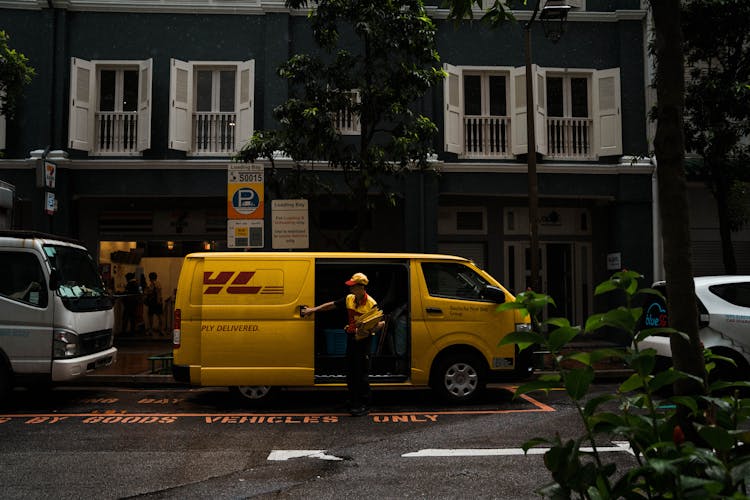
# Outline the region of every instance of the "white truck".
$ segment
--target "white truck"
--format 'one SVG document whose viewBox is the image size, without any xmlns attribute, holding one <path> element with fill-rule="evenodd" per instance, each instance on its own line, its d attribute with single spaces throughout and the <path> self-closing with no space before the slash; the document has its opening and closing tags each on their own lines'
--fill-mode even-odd
<svg viewBox="0 0 750 500">
<path fill-rule="evenodd" d="M 111 365 L 116 359 L 117 350 L 113 345 L 113 300 L 105 289 L 92 257 L 83 245 L 73 240 L 30 231 L 2 230 L 0 234 L 0 402 L 12 387 L 68 381 L 82 376 L 98 368 Z"/>
</svg>

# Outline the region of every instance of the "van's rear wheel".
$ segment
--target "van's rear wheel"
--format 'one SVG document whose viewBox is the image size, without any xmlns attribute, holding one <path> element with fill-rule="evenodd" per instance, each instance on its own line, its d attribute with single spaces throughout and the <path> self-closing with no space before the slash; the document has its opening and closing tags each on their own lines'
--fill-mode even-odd
<svg viewBox="0 0 750 500">
<path fill-rule="evenodd" d="M 272 393 L 272 386 L 234 386 L 229 388 L 233 393 L 243 401 L 254 402 L 266 401 Z"/>
<path fill-rule="evenodd" d="M 463 356 L 452 356 L 444 358 L 437 363 L 433 377 L 432 387 L 447 401 L 455 403 L 465 403 L 475 400 L 483 391 L 485 387 L 485 380 L 482 362 L 478 356 L 465 355 Z"/>
</svg>

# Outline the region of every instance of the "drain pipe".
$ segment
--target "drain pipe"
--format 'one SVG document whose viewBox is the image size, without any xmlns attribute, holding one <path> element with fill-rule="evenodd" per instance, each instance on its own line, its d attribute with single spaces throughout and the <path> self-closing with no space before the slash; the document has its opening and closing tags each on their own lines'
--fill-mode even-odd
<svg viewBox="0 0 750 500">
<path fill-rule="evenodd" d="M 652 189 L 652 233 L 653 273 L 653 281 L 660 281 L 665 279 L 665 275 L 663 261 L 663 245 L 661 233 L 661 220 L 659 206 L 659 196 L 657 171 L 658 167 L 657 161 L 654 155 L 651 159 L 652 171 L 652 177 L 651 181 Z"/>
</svg>

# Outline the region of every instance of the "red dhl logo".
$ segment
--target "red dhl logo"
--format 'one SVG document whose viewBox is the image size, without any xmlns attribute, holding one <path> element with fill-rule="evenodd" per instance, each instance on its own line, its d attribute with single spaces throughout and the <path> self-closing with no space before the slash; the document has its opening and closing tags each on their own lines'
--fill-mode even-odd
<svg viewBox="0 0 750 500">
<path fill-rule="evenodd" d="M 207 295 L 213 295 L 221 293 L 223 289 L 229 294 L 283 294 L 284 289 L 283 286 L 266 285 L 258 286 L 248 284 L 256 273 L 253 271 L 241 271 L 243 272 L 229 271 L 216 272 L 210 271 L 204 271 L 203 276 L 203 285 L 206 286 L 203 293 Z"/>
</svg>

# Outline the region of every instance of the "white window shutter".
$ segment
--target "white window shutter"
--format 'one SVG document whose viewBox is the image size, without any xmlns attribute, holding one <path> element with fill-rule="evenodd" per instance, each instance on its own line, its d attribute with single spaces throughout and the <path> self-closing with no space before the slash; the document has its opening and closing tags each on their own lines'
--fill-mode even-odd
<svg viewBox="0 0 750 500">
<path fill-rule="evenodd" d="M 254 121 L 254 109 L 253 105 L 254 93 L 254 60 L 249 60 L 239 64 L 237 70 L 236 98 L 237 108 L 236 112 L 237 114 L 235 126 L 235 151 L 240 150 L 250 139 L 253 133 Z"/>
<path fill-rule="evenodd" d="M 535 73 L 536 77 L 534 81 L 534 90 L 536 114 L 535 119 L 535 133 L 536 151 L 541 154 L 546 155 L 548 151 L 547 123 L 546 96 L 546 71 L 539 67 L 534 66 Z"/>
<path fill-rule="evenodd" d="M 71 58 L 69 129 L 69 148 L 91 152 L 94 142 L 94 133 L 95 89 L 95 65 L 89 61 L 77 58 Z"/>
<path fill-rule="evenodd" d="M 139 68 L 139 85 L 138 106 L 137 145 L 140 152 L 150 148 L 151 144 L 151 104 L 153 64 L 153 59 L 149 59 L 140 63 Z"/>
<path fill-rule="evenodd" d="M 526 102 L 526 94 L 525 67 L 512 68 L 510 73 L 511 117 L 511 148 L 512 154 L 516 155 L 527 154 L 528 150 L 527 145 Z"/>
<path fill-rule="evenodd" d="M 447 75 L 444 81 L 444 102 L 445 106 L 444 123 L 444 151 L 459 154 L 464 153 L 463 124 L 463 96 L 462 73 L 460 68 L 449 64 L 444 64 L 442 68 L 446 71 Z"/>
<path fill-rule="evenodd" d="M 621 116 L 620 71 L 618 67 L 610 69 L 595 71 L 593 77 L 592 93 L 594 125 L 594 151 L 599 156 L 622 155 L 622 131 Z"/>
<path fill-rule="evenodd" d="M 170 67 L 170 102 L 169 125 L 169 148 L 187 152 L 191 149 L 192 125 L 192 63 L 171 58 Z"/>
<path fill-rule="evenodd" d="M 6 145 L 6 119 L 4 114 L 0 110 L 0 150 L 5 149 Z M 4 93 L 0 90 L 0 109 L 2 109 L 2 105 Z"/>
</svg>

